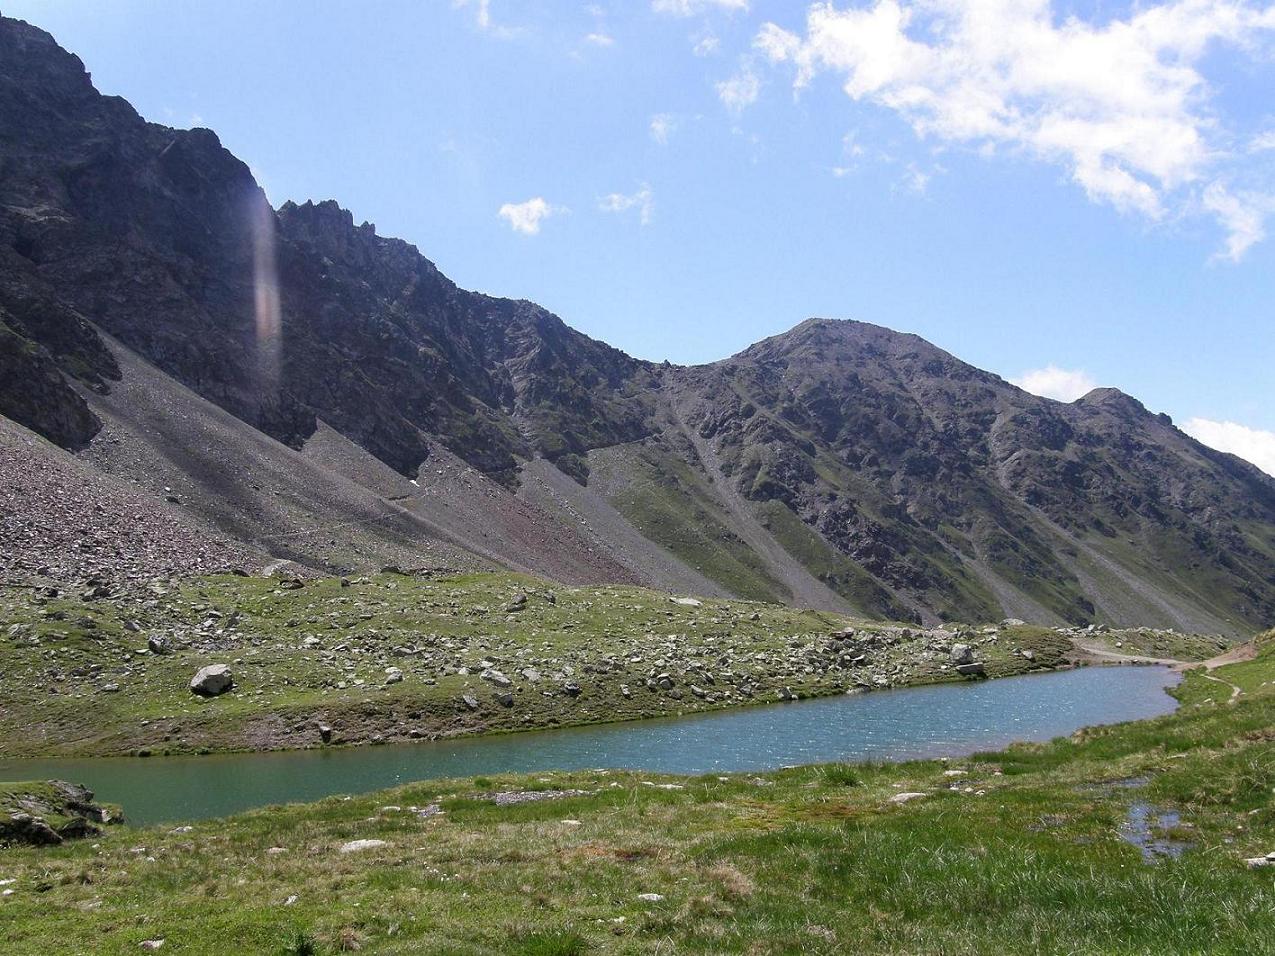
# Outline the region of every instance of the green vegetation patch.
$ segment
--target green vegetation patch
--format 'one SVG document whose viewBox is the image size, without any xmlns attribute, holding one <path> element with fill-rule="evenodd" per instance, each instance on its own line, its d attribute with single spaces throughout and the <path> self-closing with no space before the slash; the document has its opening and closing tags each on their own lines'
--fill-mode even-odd
<svg viewBox="0 0 1275 956">
<path fill-rule="evenodd" d="M 10 892 L 0 903 L 0 948 L 16 955 L 52 952 L 134 953 L 147 940 L 164 940 L 164 951 L 188 953 L 254 952 L 365 953 L 886 953 L 1265 952 L 1275 932 L 1271 869 L 1245 863 L 1275 849 L 1271 726 L 1275 726 L 1275 643 L 1267 638 L 1254 661 L 1219 668 L 1210 675 L 1242 691 L 1230 704 L 1201 693 L 1204 673 L 1192 670 L 1180 692 L 1186 702 L 1177 714 L 958 760 L 794 768 L 773 773 L 677 777 L 595 771 L 432 781 L 371 795 L 263 810 L 189 827 L 108 832 L 94 842 L 0 852 L 0 874 Z"/>
</svg>

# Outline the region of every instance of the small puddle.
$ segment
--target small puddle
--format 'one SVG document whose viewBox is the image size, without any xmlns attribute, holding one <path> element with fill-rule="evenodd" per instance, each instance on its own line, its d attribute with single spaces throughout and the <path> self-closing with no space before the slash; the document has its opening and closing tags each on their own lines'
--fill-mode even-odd
<svg viewBox="0 0 1275 956">
<path fill-rule="evenodd" d="M 1144 863 L 1154 864 L 1163 859 L 1178 859 L 1188 849 L 1192 847 L 1192 843 L 1174 838 L 1173 832 L 1181 826 L 1180 814 L 1174 811 L 1159 811 L 1149 803 L 1137 802 L 1130 806 L 1126 819 L 1119 828 L 1119 835 L 1127 842 L 1140 849 Z"/>
<path fill-rule="evenodd" d="M 1077 787 L 1077 792 L 1109 796 L 1119 790 L 1131 790 L 1144 788 L 1150 781 L 1150 776 L 1137 776 L 1083 785 Z"/>
</svg>

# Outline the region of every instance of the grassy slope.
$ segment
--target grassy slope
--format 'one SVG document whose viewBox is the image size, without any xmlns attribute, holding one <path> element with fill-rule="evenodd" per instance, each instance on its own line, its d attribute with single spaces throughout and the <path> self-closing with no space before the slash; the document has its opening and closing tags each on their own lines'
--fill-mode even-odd
<svg viewBox="0 0 1275 956">
<path fill-rule="evenodd" d="M 643 534 L 732 593 L 751 599 L 776 602 L 787 598 L 787 589 L 770 575 L 764 563 L 730 528 L 732 522 L 695 468 L 658 446 L 626 445 L 593 453 L 589 460 L 594 480 L 612 490 L 608 495 L 611 504 Z"/>
<path fill-rule="evenodd" d="M 0 756 L 102 754 L 318 746 L 320 723 L 332 726 L 334 744 L 394 740 L 643 718 L 772 700 L 786 688 L 800 696 L 831 695 L 851 687 L 952 680 L 945 653 L 919 631 L 896 631 L 890 643 L 870 650 L 868 665 L 847 666 L 848 649 L 829 635 L 852 624 L 863 633 L 890 633 L 886 625 L 854 622 L 836 615 L 740 601 L 705 601 L 697 607 L 678 604 L 666 594 L 633 587 L 566 588 L 511 574 L 475 574 L 430 578 L 385 574 L 354 580 L 347 588 L 331 578 L 286 591 L 271 579 L 216 577 L 158 589 L 149 600 L 81 600 L 77 595 L 38 600 L 26 588 L 0 591 Z M 969 635 L 993 677 L 1058 665 L 1070 648 L 1069 640 L 1043 628 L 1003 628 L 994 642 L 980 632 Z M 229 663 L 237 685 L 232 692 L 209 701 L 192 696 L 187 685 L 195 671 L 209 663 Z M 479 676 L 487 659 L 514 682 L 508 707 L 499 701 L 497 688 Z M 175 653 L 161 656 L 147 653 L 147 637 L 166 635 Z M 672 676 L 672 689 L 650 689 L 645 681 L 664 672 Z M 520 593 L 528 597 L 523 611 L 506 609 Z M 401 670 L 402 682 L 386 684 L 389 668 Z M 1034 662 L 1015 654 L 1017 648 L 1033 650 Z M 522 676 L 526 668 L 538 670 L 538 680 Z"/>
<path fill-rule="evenodd" d="M 433 782 L 373 795 L 261 811 L 176 832 L 145 829 L 51 850 L 9 850 L 0 855 L 0 877 L 16 881 L 0 906 L 0 940 L 6 953 L 132 953 L 145 938 L 166 938 L 165 953 L 249 952 L 506 953 L 746 953 L 1261 952 L 1275 935 L 1272 870 L 1248 870 L 1240 860 L 1275 849 L 1275 747 L 1275 634 L 1257 661 L 1219 670 L 1220 685 L 1192 671 L 1182 688 L 1183 708 L 1173 717 L 1082 732 L 1044 745 L 1022 745 L 957 762 L 799 768 L 758 777 L 665 778 L 601 772 Z M 1181 813 L 1179 826 L 1158 835 L 1192 844 L 1182 858 L 1148 862 L 1120 833 L 1134 803 Z M 504 808 L 490 801 L 493 790 L 581 789 L 589 793 Z M 384 846 L 342 855 L 337 847 L 350 839 L 384 839 Z M 900 807 L 887 802 L 900 790 L 929 794 Z M 424 819 L 410 809 L 432 805 L 445 811 Z M 1245 690 L 1236 703 L 1226 704 L 1232 682 Z"/>
<path fill-rule="evenodd" d="M 908 617 L 909 610 L 860 566 L 833 548 L 780 500 L 760 502 L 757 507 L 761 523 L 782 546 L 817 578 L 850 602 L 853 607 L 873 616 L 899 619 Z"/>
</svg>

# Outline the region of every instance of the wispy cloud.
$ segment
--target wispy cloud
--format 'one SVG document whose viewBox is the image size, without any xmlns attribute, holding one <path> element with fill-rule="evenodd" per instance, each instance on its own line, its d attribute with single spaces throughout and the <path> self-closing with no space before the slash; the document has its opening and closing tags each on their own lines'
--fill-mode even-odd
<svg viewBox="0 0 1275 956">
<path fill-rule="evenodd" d="M 636 208 L 639 213 L 639 219 L 642 225 L 650 224 L 654 208 L 654 196 L 652 188 L 646 183 L 641 183 L 637 191 L 631 194 L 611 193 L 599 200 L 598 207 L 601 211 L 612 213 L 623 213 Z"/>
<path fill-rule="evenodd" d="M 652 116 L 649 126 L 650 137 L 659 145 L 667 145 L 670 134 L 676 129 L 676 121 L 672 114 L 662 113 Z"/>
<path fill-rule="evenodd" d="M 457 9 L 469 9 L 473 11 L 475 25 L 482 31 L 500 39 L 514 39 L 524 32 L 519 28 L 496 23 L 493 19 L 491 11 L 491 0 L 452 0 L 452 8 Z"/>
<path fill-rule="evenodd" d="M 1065 369 L 1052 365 L 1028 371 L 1011 380 L 1013 384 L 1033 394 L 1063 402 L 1072 402 L 1098 387 L 1097 382 L 1086 371 Z"/>
<path fill-rule="evenodd" d="M 587 34 L 584 39 L 587 44 L 600 47 L 608 47 L 613 46 L 615 42 L 614 37 L 605 32 L 598 31 Z"/>
<path fill-rule="evenodd" d="M 475 22 L 479 28 L 485 30 L 491 28 L 490 0 L 453 0 L 452 4 L 454 9 L 473 8 L 475 15 Z"/>
<path fill-rule="evenodd" d="M 716 89 L 720 100 L 731 112 L 739 113 L 758 100 L 761 87 L 761 80 L 750 64 L 746 63 L 731 77 L 716 84 Z"/>
<path fill-rule="evenodd" d="M 1189 420 L 1183 426 L 1184 431 L 1202 443 L 1218 450 L 1234 454 L 1250 462 L 1270 475 L 1275 476 L 1275 432 L 1256 429 L 1231 421 L 1218 421 L 1197 417 Z"/>
<path fill-rule="evenodd" d="M 714 11 L 724 11 L 747 12 L 749 8 L 749 0 L 652 0 L 652 9 L 656 12 L 682 17 L 688 17 Z"/>
<path fill-rule="evenodd" d="M 1252 246 L 1266 238 L 1266 220 L 1275 209 L 1275 197 L 1257 193 L 1232 193 L 1228 187 L 1219 181 L 1210 184 L 1204 191 L 1202 199 L 1204 207 L 1215 215 L 1226 228 L 1227 234 L 1224 251 L 1219 252 L 1215 258 L 1238 262 Z"/>
<path fill-rule="evenodd" d="M 536 235 L 540 232 L 542 222 L 549 218 L 566 212 L 565 207 L 554 206 L 542 197 L 534 197 L 521 203 L 504 203 L 498 211 L 498 216 L 506 221 L 514 231 L 526 235 Z"/>
<path fill-rule="evenodd" d="M 825 72 L 837 75 L 850 99 L 876 104 L 899 114 L 920 137 L 992 150 L 1003 146 L 1064 167 L 1091 199 L 1159 222 L 1196 209 L 1210 212 L 1227 231 L 1226 258 L 1237 258 L 1259 238 L 1271 207 L 1260 186 L 1229 185 L 1245 170 L 1227 149 L 1228 133 L 1210 104 L 1204 61 L 1221 43 L 1248 52 L 1275 27 L 1275 8 L 1247 0 L 1182 0 L 1136 5 L 1129 14 L 1094 25 L 1056 10 L 1051 0 L 878 0 L 842 9 L 827 1 L 810 5 L 802 33 L 767 22 L 756 36 L 753 46 L 771 63 L 793 65 L 797 90 Z"/>
<path fill-rule="evenodd" d="M 717 35 L 711 32 L 708 32 L 694 39 L 692 51 L 697 57 L 708 57 L 713 55 L 720 49 L 720 41 Z"/>
</svg>

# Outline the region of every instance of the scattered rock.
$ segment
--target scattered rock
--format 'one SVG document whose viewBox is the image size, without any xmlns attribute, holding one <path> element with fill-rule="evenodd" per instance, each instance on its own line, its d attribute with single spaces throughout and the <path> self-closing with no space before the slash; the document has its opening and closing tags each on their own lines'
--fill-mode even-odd
<svg viewBox="0 0 1275 956">
<path fill-rule="evenodd" d="M 493 801 L 496 805 L 501 807 L 541 801 L 588 795 L 590 791 L 574 789 L 563 790 L 523 791 L 501 792 L 494 795 Z"/>
<path fill-rule="evenodd" d="M 654 893 L 641 893 L 637 895 L 637 899 L 644 902 L 659 902 L 664 900 L 665 898 L 662 894 Z"/>
<path fill-rule="evenodd" d="M 901 792 L 889 798 L 888 803 L 893 804 L 902 804 L 917 799 L 925 797 L 929 794 L 922 792 Z"/>
<path fill-rule="evenodd" d="M 224 664 L 215 664 L 202 667 L 190 681 L 190 690 L 197 695 L 209 697 L 221 695 L 233 687 L 233 678 L 229 667 Z"/>
<path fill-rule="evenodd" d="M 98 824 L 122 823 L 122 815 L 108 807 L 95 804 L 93 792 L 82 786 L 57 780 L 8 785 L 0 807 L 0 843 L 22 843 L 34 845 L 57 845 L 68 839 L 95 836 L 101 832 Z"/>
</svg>

